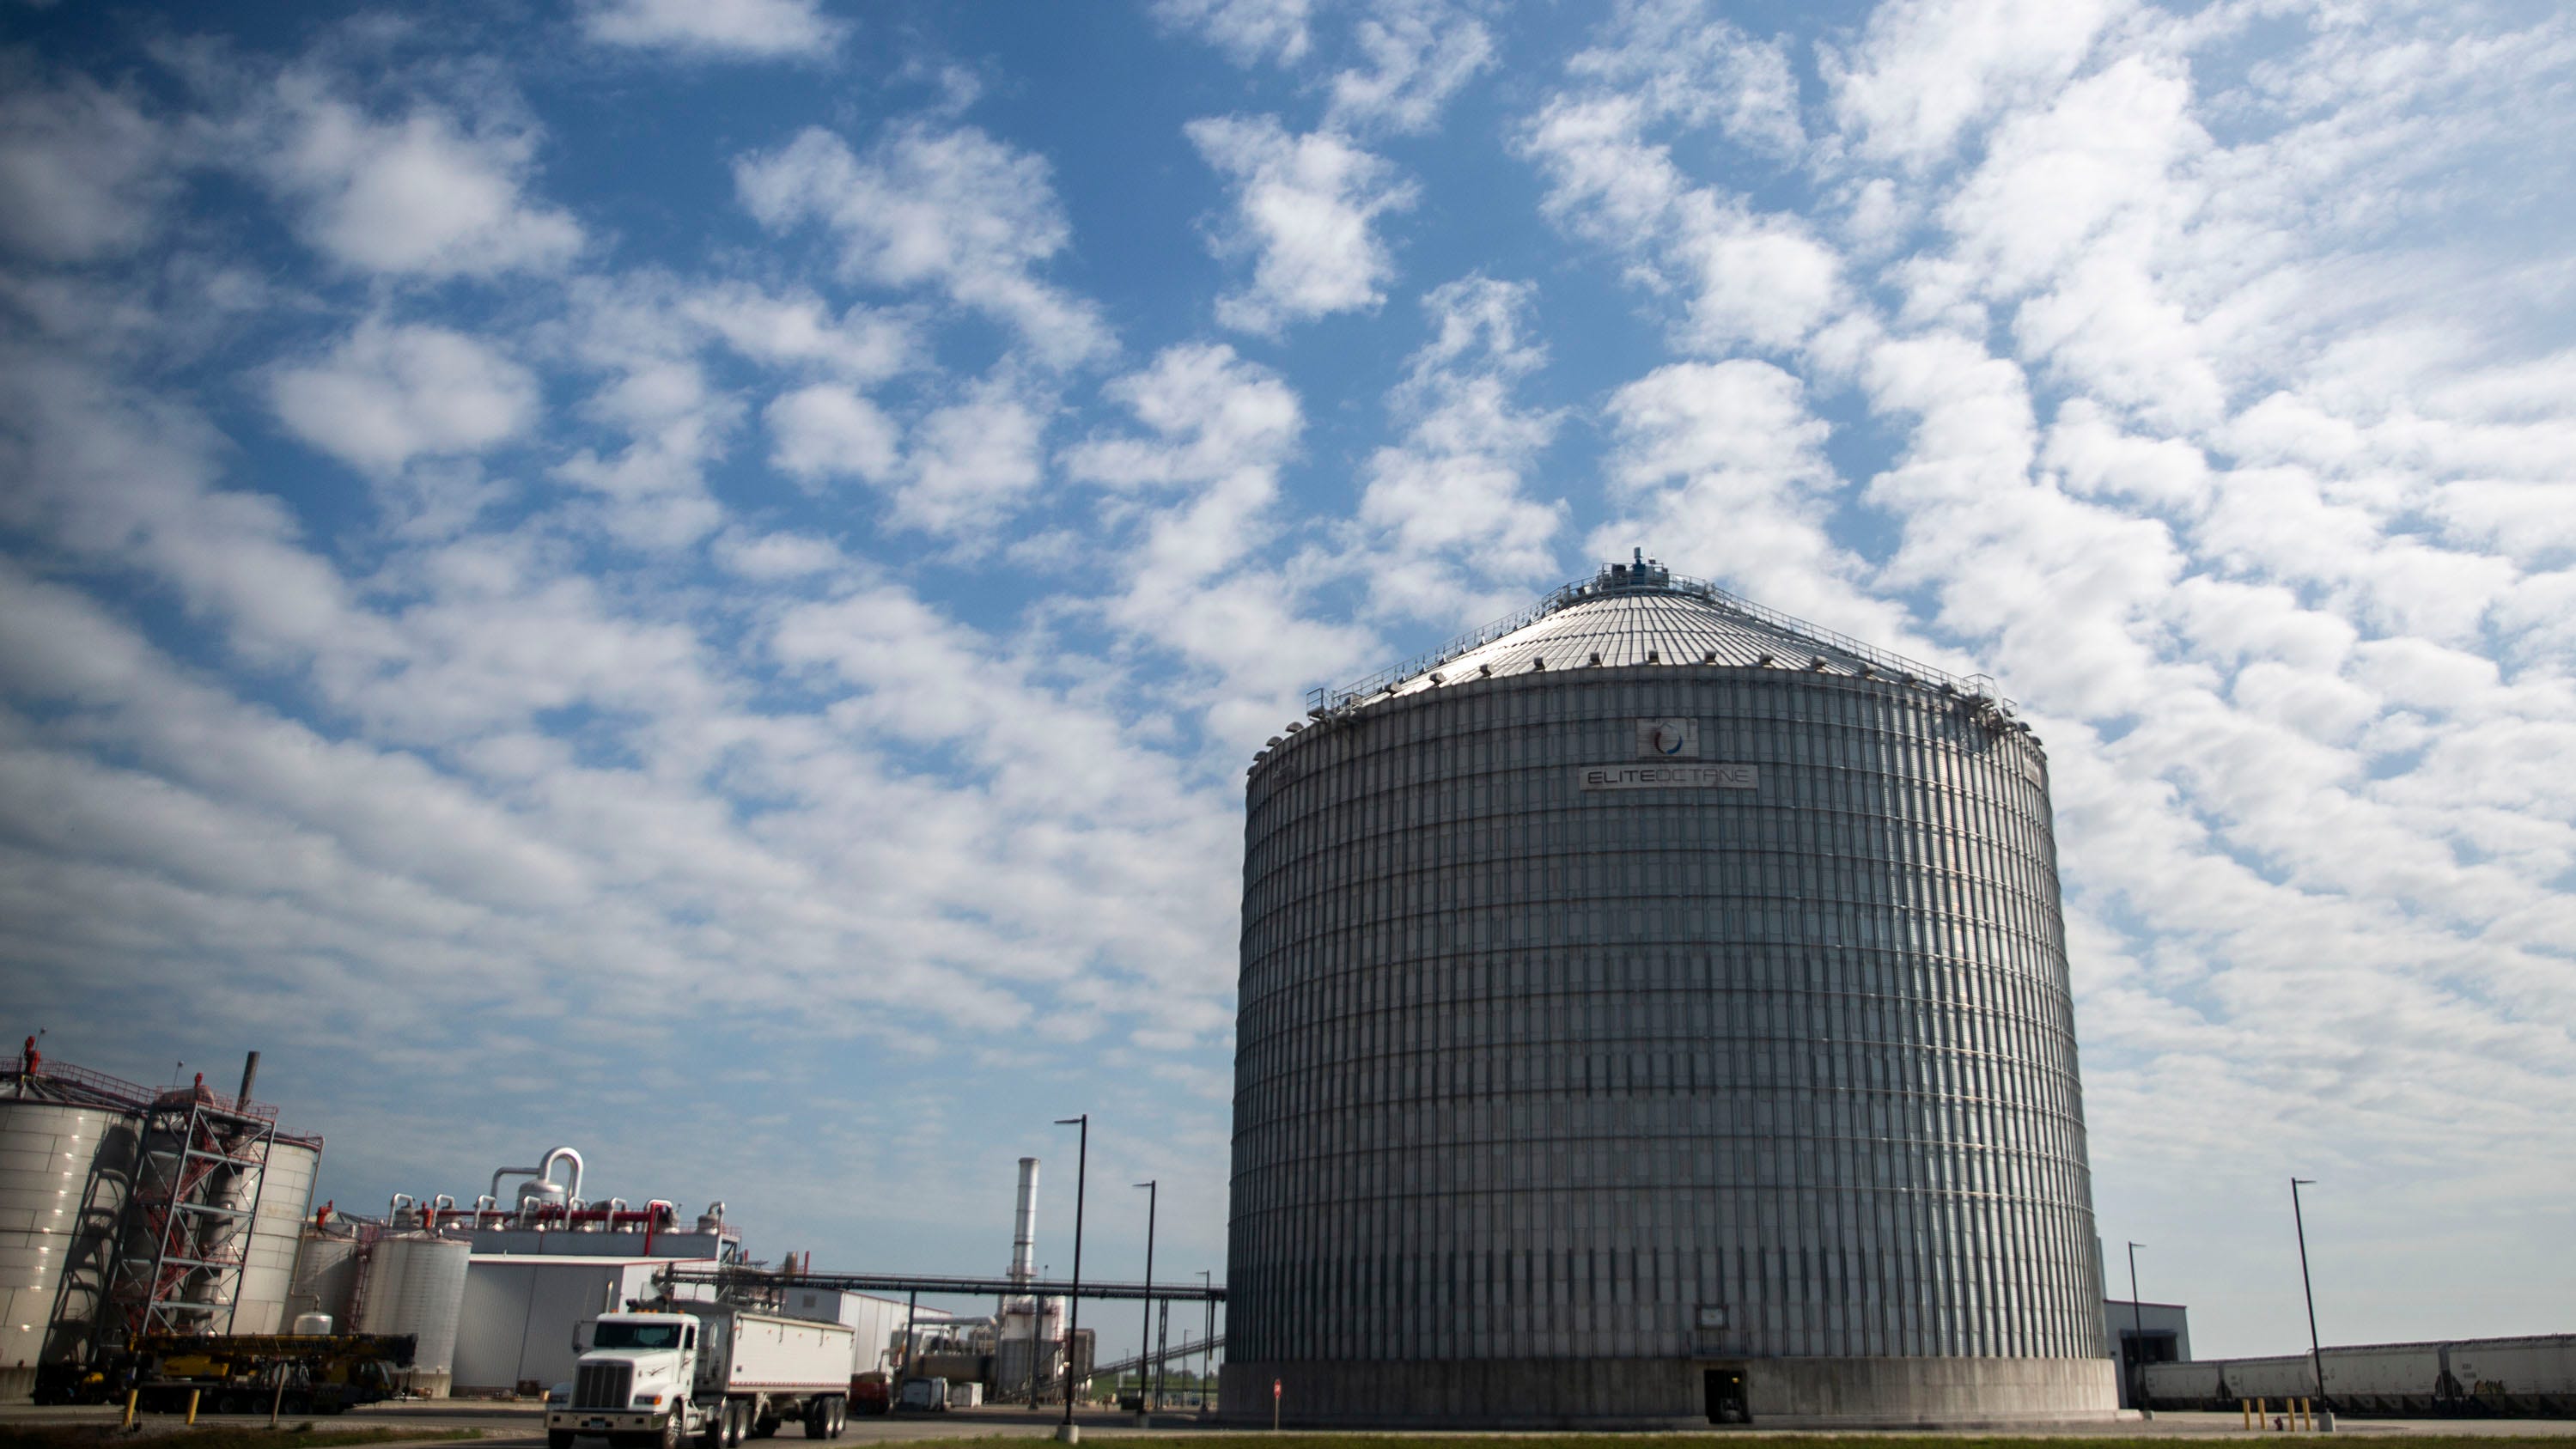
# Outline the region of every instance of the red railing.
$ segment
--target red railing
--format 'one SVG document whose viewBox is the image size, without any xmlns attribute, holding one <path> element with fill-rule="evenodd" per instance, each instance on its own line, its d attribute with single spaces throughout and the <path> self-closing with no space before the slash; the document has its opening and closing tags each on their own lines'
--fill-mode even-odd
<svg viewBox="0 0 2576 1449">
<path fill-rule="evenodd" d="M 89 1069 L 40 1057 L 34 1076 L 38 1080 L 68 1086 L 109 1106 L 142 1114 L 162 1105 L 182 1105 L 193 1100 L 216 1111 L 274 1124 L 278 1112 L 275 1106 L 228 1096 L 207 1088 L 192 1086 L 149 1088 Z M 28 1075 L 24 1056 L 0 1057 L 0 1077 L 22 1077 Z M 298 1136 L 280 1132 L 277 1139 L 318 1150 L 324 1145 L 321 1136 Z"/>
</svg>

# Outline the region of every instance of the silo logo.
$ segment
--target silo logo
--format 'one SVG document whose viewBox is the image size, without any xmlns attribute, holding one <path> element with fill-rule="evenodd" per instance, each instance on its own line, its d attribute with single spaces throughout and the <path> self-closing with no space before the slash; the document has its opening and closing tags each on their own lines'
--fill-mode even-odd
<svg viewBox="0 0 2576 1449">
<path fill-rule="evenodd" d="M 1696 759 L 1701 755 L 1696 719 L 1685 718 L 1643 719 L 1637 721 L 1637 758 Z"/>
<path fill-rule="evenodd" d="M 1577 771 L 1577 784 L 1582 791 L 1608 791 L 1681 788 L 1759 790 L 1758 768 L 1752 764 L 1714 763 L 1710 764 L 1652 764 L 1584 767 Z"/>
</svg>

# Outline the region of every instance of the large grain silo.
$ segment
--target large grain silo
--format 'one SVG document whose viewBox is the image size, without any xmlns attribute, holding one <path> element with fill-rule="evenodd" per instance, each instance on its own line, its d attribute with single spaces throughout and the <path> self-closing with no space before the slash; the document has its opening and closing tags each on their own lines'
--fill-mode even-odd
<svg viewBox="0 0 2576 1449">
<path fill-rule="evenodd" d="M 1546 1424 L 1836 1421 L 1910 1423 L 2107 1416 L 2113 1411 L 2044 754 L 1985 680 L 1956 678 L 1780 616 L 1643 561 L 1617 565 L 1431 657 L 1329 695 L 1254 762 L 1248 792 L 1224 1403 L 1235 1414 L 1297 1423 Z"/>
<path fill-rule="evenodd" d="M 100 1320 L 114 1269 L 114 1251 L 136 1169 L 140 1116 L 127 1101 L 97 1085 L 123 1086 L 93 1074 L 57 1068 L 49 1075 L 20 1058 L 0 1064 L 0 1403 L 23 1402 L 33 1393 L 43 1366 L 85 1364 L 97 1346 Z"/>
</svg>

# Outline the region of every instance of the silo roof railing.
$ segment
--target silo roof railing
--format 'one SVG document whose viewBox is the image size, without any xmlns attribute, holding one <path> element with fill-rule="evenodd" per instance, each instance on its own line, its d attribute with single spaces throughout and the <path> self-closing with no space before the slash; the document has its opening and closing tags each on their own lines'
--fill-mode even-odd
<svg viewBox="0 0 2576 1449">
<path fill-rule="evenodd" d="M 2013 713 L 2012 702 L 2001 697 L 1992 678 L 1984 674 L 1958 675 L 1736 596 L 1711 581 L 1678 576 L 1651 562 L 1642 567 L 1607 565 L 1590 580 L 1560 586 L 1526 608 L 1462 634 L 1429 651 L 1337 689 L 1317 688 L 1308 691 L 1309 713 L 1320 718 L 1389 692 L 1450 662 L 1567 609 L 1619 597 L 1664 595 L 1690 598 L 1782 634 L 1831 649 L 1886 673 L 1906 677 L 1968 698 L 1987 701 L 2005 714 Z M 1690 662 L 1677 656 L 1675 664 Z"/>
<path fill-rule="evenodd" d="M 144 1114 L 166 1104 L 196 1101 L 219 1113 L 273 1123 L 279 1110 L 272 1104 L 237 1099 L 203 1086 L 148 1087 L 45 1056 L 31 1072 L 24 1056 L 0 1057 L 0 1080 L 12 1084 L 22 1097 L 48 1098 L 70 1104 Z M 277 1132 L 277 1140 L 321 1149 L 323 1138 Z"/>
<path fill-rule="evenodd" d="M 41 1087 L 88 1104 L 141 1113 L 150 1109 L 161 1092 L 78 1066 L 46 1059 L 31 1073 L 24 1056 L 0 1059 L 0 1077 L 14 1079 L 22 1088 Z"/>
</svg>

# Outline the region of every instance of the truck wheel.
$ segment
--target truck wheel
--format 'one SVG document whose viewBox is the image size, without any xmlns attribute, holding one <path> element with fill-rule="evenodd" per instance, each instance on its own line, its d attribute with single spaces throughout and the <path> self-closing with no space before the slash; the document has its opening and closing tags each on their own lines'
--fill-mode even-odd
<svg viewBox="0 0 2576 1449">
<path fill-rule="evenodd" d="M 704 1424 L 698 1436 L 698 1449 L 725 1449 L 731 1407 L 729 1403 L 720 1402 L 707 1413 Z"/>
<path fill-rule="evenodd" d="M 841 1437 L 846 1427 L 847 1418 L 846 1399 L 841 1396 L 833 1396 L 827 1400 L 830 1415 L 829 1438 L 837 1439 Z"/>
<path fill-rule="evenodd" d="M 728 1405 L 727 1428 L 727 1449 L 738 1449 L 750 1435 L 752 1412 L 748 1403 L 735 1402 Z"/>
<path fill-rule="evenodd" d="M 684 1405 L 674 1403 L 658 1438 L 659 1449 L 682 1449 L 686 1436 L 686 1417 Z"/>
<path fill-rule="evenodd" d="M 820 1440 L 828 1436 L 829 1420 L 828 1407 L 822 1399 L 818 1398 L 808 1402 L 803 1419 L 804 1434 L 809 1439 Z"/>
</svg>

